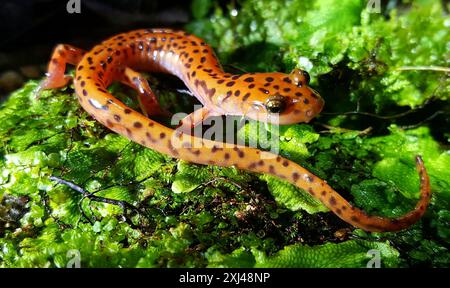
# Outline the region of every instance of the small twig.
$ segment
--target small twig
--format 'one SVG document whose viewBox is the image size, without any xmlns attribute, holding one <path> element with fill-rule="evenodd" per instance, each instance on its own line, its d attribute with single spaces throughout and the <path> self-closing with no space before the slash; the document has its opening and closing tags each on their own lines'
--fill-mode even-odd
<svg viewBox="0 0 450 288">
<path fill-rule="evenodd" d="M 425 123 L 430 121 L 436 117 L 441 114 L 444 114 L 444 111 L 438 110 L 440 111 L 437 111 L 430 116 L 423 120 L 415 124 L 410 125 L 400 126 L 401 129 L 406 129 L 404 130 L 412 129 L 416 128 Z"/>
<path fill-rule="evenodd" d="M 430 98 L 423 103 L 423 104 L 416 107 L 407 111 L 392 115 L 380 115 L 372 113 L 359 111 L 359 107 L 358 106 L 356 111 L 338 112 L 322 112 L 322 114 L 327 115 L 362 115 L 371 117 L 385 120 L 394 119 L 400 118 L 416 112 L 422 109 L 427 105 L 434 99 Z"/>
<path fill-rule="evenodd" d="M 134 211 L 139 214 L 139 210 L 134 206 L 125 201 L 112 199 L 93 195 L 94 194 L 90 193 L 79 186 L 73 183 L 57 177 L 55 176 L 50 176 L 49 179 L 58 183 L 61 184 L 65 185 L 83 195 L 83 197 L 80 202 L 80 204 L 86 198 L 92 201 L 101 202 L 103 203 L 115 205 L 120 207 L 126 211 L 128 209 Z M 83 209 L 81 209 L 85 217 L 87 216 L 84 213 Z"/>
<path fill-rule="evenodd" d="M 206 182 L 201 184 L 194 188 L 194 190 L 199 189 L 199 188 L 208 186 L 220 180 L 231 184 L 238 188 L 238 189 L 243 190 L 243 187 L 239 184 L 233 181 L 223 177 L 216 177 Z"/>
<path fill-rule="evenodd" d="M 403 66 L 395 69 L 395 70 L 400 71 L 415 71 L 413 70 L 422 71 L 434 71 L 441 72 L 450 73 L 450 69 L 449 67 L 435 66 Z"/>
<path fill-rule="evenodd" d="M 339 132 L 358 132 L 358 135 L 367 135 L 371 132 L 373 128 L 371 127 L 369 127 L 363 130 L 355 130 L 344 128 L 332 126 L 326 124 L 320 123 L 316 123 L 323 127 L 328 129 L 331 131 L 323 131 L 326 133 L 332 133 L 331 130 L 335 130 Z"/>
<path fill-rule="evenodd" d="M 414 109 L 413 109 L 397 114 L 386 116 L 374 114 L 373 113 L 356 111 L 340 112 L 332 113 L 328 112 L 324 112 L 321 114 L 328 115 L 362 115 L 385 120 L 400 118 L 416 111 L 422 107 Z"/>
<path fill-rule="evenodd" d="M 248 73 L 247 71 L 242 68 L 241 68 L 234 64 L 224 64 L 225 67 L 228 67 L 240 72 L 241 73 Z"/>
</svg>

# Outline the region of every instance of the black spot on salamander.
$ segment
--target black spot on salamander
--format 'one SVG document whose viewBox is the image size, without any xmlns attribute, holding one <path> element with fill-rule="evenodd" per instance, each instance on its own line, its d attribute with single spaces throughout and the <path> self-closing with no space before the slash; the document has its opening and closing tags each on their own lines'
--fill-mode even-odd
<svg viewBox="0 0 450 288">
<path fill-rule="evenodd" d="M 90 65 L 94 64 L 93 63 L 93 61 L 92 57 L 88 57 L 87 60 Z"/>
<path fill-rule="evenodd" d="M 222 148 L 220 148 L 215 145 L 213 145 L 212 149 L 211 147 L 211 152 L 214 153 L 220 150 L 222 150 Z"/>
<path fill-rule="evenodd" d="M 244 79 L 244 81 L 249 83 L 254 82 L 254 78 L 252 77 L 248 77 Z"/>
<path fill-rule="evenodd" d="M 222 99 L 222 103 L 223 102 L 229 98 L 232 94 L 232 91 L 227 91 L 226 96 Z"/>
<path fill-rule="evenodd" d="M 85 81 L 81 81 L 80 85 L 81 87 L 85 87 L 86 82 Z"/>
<path fill-rule="evenodd" d="M 125 114 L 129 114 L 133 111 L 131 109 L 125 108 L 124 111 Z"/>
<path fill-rule="evenodd" d="M 246 101 L 250 96 L 250 93 L 248 92 L 242 97 L 242 101 Z"/>
<path fill-rule="evenodd" d="M 236 97 L 240 96 L 240 90 L 236 90 L 234 94 Z"/>
<path fill-rule="evenodd" d="M 231 159 L 230 158 L 230 154 L 229 153 L 225 153 L 224 156 L 225 160 Z"/>
<path fill-rule="evenodd" d="M 284 79 L 283 77 L 283 81 L 290 84 L 292 83 L 291 79 L 289 77 L 285 77 Z"/>
<path fill-rule="evenodd" d="M 304 104 L 309 104 L 309 100 L 307 98 L 303 98 L 305 99 L 303 100 Z"/>
<path fill-rule="evenodd" d="M 260 91 L 266 94 L 270 93 L 269 92 L 269 91 L 263 88 L 259 88 Z"/>
<path fill-rule="evenodd" d="M 215 88 L 212 88 L 208 90 L 205 90 L 205 92 L 210 98 L 215 94 L 216 90 Z"/>
<path fill-rule="evenodd" d="M 236 147 L 235 148 L 234 150 L 237 152 L 238 156 L 238 157 L 243 158 L 245 155 L 245 153 L 241 150 Z"/>
<path fill-rule="evenodd" d="M 275 174 L 275 169 L 273 165 L 270 165 L 269 167 L 269 171 L 271 174 Z"/>
<path fill-rule="evenodd" d="M 235 81 L 231 81 L 227 83 L 226 86 L 228 87 L 232 87 L 235 83 Z"/>
<path fill-rule="evenodd" d="M 163 132 L 161 132 L 159 136 L 161 138 L 159 139 L 164 139 L 166 136 L 167 135 Z"/>
<path fill-rule="evenodd" d="M 216 82 L 219 84 L 221 84 L 225 82 L 225 80 L 224 79 L 220 79 Z"/>
<path fill-rule="evenodd" d="M 331 196 L 329 199 L 329 204 L 333 206 L 335 206 L 337 203 L 336 199 L 334 198 L 336 197 Z"/>
<path fill-rule="evenodd" d="M 341 215 L 342 214 L 342 210 L 338 208 L 335 210 L 336 214 Z"/>
<path fill-rule="evenodd" d="M 292 176 L 294 181 L 297 181 L 298 180 L 300 176 L 299 173 L 295 172 L 292 174 Z"/>
<path fill-rule="evenodd" d="M 272 77 L 266 77 L 265 81 L 266 80 L 268 82 L 273 82 L 274 80 L 274 78 Z"/>
<path fill-rule="evenodd" d="M 297 92 L 294 94 L 298 97 L 300 97 L 304 95 L 300 92 Z"/>
<path fill-rule="evenodd" d="M 87 96 L 88 94 L 86 90 L 84 88 L 82 91 L 83 96 Z"/>
<path fill-rule="evenodd" d="M 290 92 L 291 90 L 291 89 L 287 87 L 288 88 L 284 88 L 283 91 L 286 92 Z"/>
<path fill-rule="evenodd" d="M 120 122 L 121 121 L 121 117 L 119 115 L 115 114 L 114 113 L 113 117 L 115 121 Z"/>
<path fill-rule="evenodd" d="M 143 126 L 141 122 L 137 121 L 133 123 L 133 126 L 136 128 L 142 128 L 142 126 Z"/>
<path fill-rule="evenodd" d="M 201 57 L 200 62 L 202 63 L 206 62 L 206 57 Z"/>
<path fill-rule="evenodd" d="M 236 80 L 240 78 L 242 75 L 235 75 L 231 77 L 232 80 Z"/>
<path fill-rule="evenodd" d="M 357 223 L 360 221 L 358 217 L 354 216 L 351 216 L 351 220 L 354 222 L 358 222 Z"/>
<path fill-rule="evenodd" d="M 285 168 L 286 167 L 290 164 L 289 163 L 286 159 L 285 162 L 284 160 L 282 164 Z"/>
</svg>

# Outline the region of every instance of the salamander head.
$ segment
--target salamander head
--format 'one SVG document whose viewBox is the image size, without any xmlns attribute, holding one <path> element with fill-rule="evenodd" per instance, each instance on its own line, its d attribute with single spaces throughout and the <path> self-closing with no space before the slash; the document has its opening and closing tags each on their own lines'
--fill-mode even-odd
<svg viewBox="0 0 450 288">
<path fill-rule="evenodd" d="M 250 75 L 244 75 L 241 78 L 243 82 L 253 80 L 250 91 L 250 95 L 243 105 L 242 112 L 248 117 L 256 120 L 278 124 L 290 124 L 302 122 L 308 122 L 319 113 L 320 113 L 324 105 L 324 101 L 318 93 L 308 86 L 309 82 L 309 76 L 307 72 L 299 69 L 294 69 L 290 74 L 278 73 L 258 73 Z"/>
</svg>

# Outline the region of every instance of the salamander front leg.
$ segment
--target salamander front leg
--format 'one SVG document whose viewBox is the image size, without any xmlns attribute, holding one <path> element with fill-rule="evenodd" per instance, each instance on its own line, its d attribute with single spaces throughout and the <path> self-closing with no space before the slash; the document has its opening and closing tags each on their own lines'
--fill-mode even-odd
<svg viewBox="0 0 450 288">
<path fill-rule="evenodd" d="M 59 88 L 66 86 L 71 79 L 71 77 L 65 75 L 66 67 L 67 64 L 76 65 L 80 62 L 82 58 L 86 51 L 69 45 L 63 44 L 58 44 L 55 48 L 48 66 L 47 78 L 39 85 L 38 92 L 44 89 Z"/>
<path fill-rule="evenodd" d="M 138 91 L 138 98 L 139 104 L 143 113 L 148 117 L 153 116 L 170 116 L 171 114 L 160 107 L 159 103 L 155 95 L 151 89 L 146 79 L 139 73 L 127 67 L 125 69 L 122 82 Z"/>
</svg>

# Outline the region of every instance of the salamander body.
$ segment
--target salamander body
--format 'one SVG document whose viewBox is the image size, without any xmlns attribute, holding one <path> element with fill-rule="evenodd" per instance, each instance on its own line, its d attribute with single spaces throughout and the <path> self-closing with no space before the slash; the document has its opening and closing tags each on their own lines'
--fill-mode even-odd
<svg viewBox="0 0 450 288">
<path fill-rule="evenodd" d="M 431 196 L 428 176 L 420 156 L 415 159 L 420 177 L 421 196 L 414 210 L 398 218 L 387 218 L 369 215 L 353 206 L 335 191 L 324 181 L 294 162 L 277 155 L 246 146 L 227 144 L 193 136 L 186 132 L 210 116 L 227 115 L 239 115 L 276 124 L 289 124 L 309 121 L 323 109 L 324 101 L 309 85 L 309 74 L 296 68 L 289 74 L 275 72 L 271 73 L 249 73 L 241 75 L 234 75 L 224 72 L 212 49 L 201 39 L 185 32 L 168 29 L 143 29 L 117 35 L 101 43 L 88 52 L 68 45 L 57 45 L 49 64 L 47 78 L 41 84 L 41 89 L 64 87 L 71 78 L 64 75 L 67 64 L 76 65 L 74 84 L 80 105 L 96 119 L 110 129 L 142 145 L 173 157 L 200 164 L 224 166 L 234 166 L 240 169 L 261 173 L 267 173 L 283 179 L 303 189 L 318 199 L 339 217 L 350 224 L 368 231 L 397 231 L 408 227 L 414 223 L 424 214 Z M 137 71 L 161 72 L 176 75 L 204 106 L 182 120 L 180 129 L 172 129 L 152 120 L 151 116 L 164 114 L 146 80 Z M 126 106 L 105 89 L 114 81 L 119 81 L 137 90 L 139 103 L 143 114 Z"/>
</svg>

